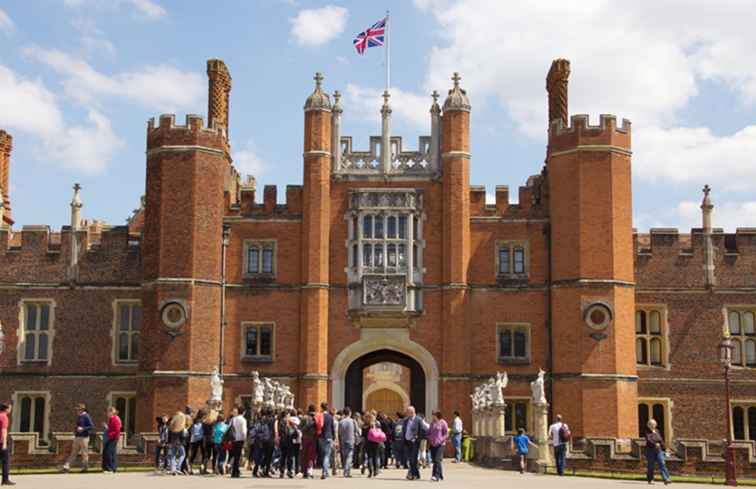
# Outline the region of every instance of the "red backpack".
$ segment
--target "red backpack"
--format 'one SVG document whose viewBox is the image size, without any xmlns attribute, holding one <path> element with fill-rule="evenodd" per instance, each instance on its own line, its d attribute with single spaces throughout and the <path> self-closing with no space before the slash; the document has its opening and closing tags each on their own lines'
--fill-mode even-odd
<svg viewBox="0 0 756 489">
<path fill-rule="evenodd" d="M 571 432 L 567 424 L 562 424 L 562 425 L 559 431 L 559 438 L 561 443 L 568 443 L 571 439 Z"/>
</svg>

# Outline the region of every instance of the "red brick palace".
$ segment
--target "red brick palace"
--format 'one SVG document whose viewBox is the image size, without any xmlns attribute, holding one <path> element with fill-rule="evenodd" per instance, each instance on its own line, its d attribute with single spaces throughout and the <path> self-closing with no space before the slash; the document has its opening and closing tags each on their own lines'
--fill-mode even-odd
<svg viewBox="0 0 756 489">
<path fill-rule="evenodd" d="M 38 445 L 71 428 L 71 406 L 85 400 L 97 419 L 110 402 L 118 406 L 130 433 L 154 431 L 153 417 L 187 405 L 200 406 L 209 398 L 209 373 L 218 366 L 225 382 L 224 405 L 249 402 L 252 370 L 290 385 L 299 405 L 327 399 L 337 407 L 364 408 L 364 370 L 383 361 L 398 364 L 409 374 L 407 397 L 420 411 L 460 409 L 469 425 L 471 388 L 501 370 L 509 373 L 507 430 L 533 426 L 529 384 L 541 367 L 548 372 L 546 390 L 553 411 L 562 413 L 577 437 L 632 438 L 651 415 L 659 421 L 666 438 L 721 439 L 726 435 L 724 386 L 718 346 L 725 329 L 735 342 L 733 377 L 733 429 L 736 439 L 756 439 L 756 229 L 739 229 L 732 235 L 712 227 L 712 207 L 707 188 L 702 206 L 702 228 L 681 235 L 676 229 L 652 229 L 649 234 L 635 234 L 632 226 L 631 123 L 605 114 L 591 125 L 587 116 L 567 114 L 569 62 L 554 60 L 546 80 L 550 121 L 544 166 L 518 190 L 514 205 L 507 186 L 496 186 L 496 204 L 487 204 L 483 187 L 470 185 L 470 102 L 457 74 L 444 100 L 429 99 L 431 131 L 413 150 L 391 132 L 390 97 L 384 94 L 382 131 L 363 149 L 354 148 L 341 126 L 342 105 L 339 94 L 327 95 L 320 74 L 304 105 L 303 185 L 287 185 L 282 205 L 275 186 L 265 186 L 259 199 L 253 178 L 242 180 L 233 165 L 228 138 L 231 77 L 223 61 L 210 59 L 208 116 L 188 115 L 182 125 L 170 114 L 148 122 L 146 137 L 146 191 L 142 206 L 126 225 L 112 226 L 81 220 L 82 196 L 77 186 L 71 206 L 71 225 L 54 232 L 47 226 L 13 225 L 9 192 L 11 136 L 0 130 L 0 321 L 2 332 L 0 399 L 14 399 L 13 432 L 31 433 Z"/>
</svg>

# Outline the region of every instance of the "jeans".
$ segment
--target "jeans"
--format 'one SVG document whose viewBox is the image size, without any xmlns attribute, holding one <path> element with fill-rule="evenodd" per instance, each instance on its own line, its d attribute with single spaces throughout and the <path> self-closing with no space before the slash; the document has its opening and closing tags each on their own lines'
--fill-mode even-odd
<svg viewBox="0 0 756 489">
<path fill-rule="evenodd" d="M 409 468 L 408 475 L 413 478 L 418 479 L 420 478 L 420 474 L 418 466 L 418 459 L 420 447 L 420 443 L 419 439 L 414 441 L 406 441 L 406 450 L 405 452 L 408 458 Z"/>
<path fill-rule="evenodd" d="M 443 480 L 443 458 L 444 450 L 445 446 L 443 444 L 435 447 L 431 446 L 430 451 L 432 459 L 432 476 L 437 478 L 439 480 Z"/>
<path fill-rule="evenodd" d="M 232 445 L 231 455 L 233 458 L 231 477 L 236 478 L 240 477 L 240 463 L 242 450 L 244 445 L 244 440 L 240 441 L 234 441 Z"/>
<path fill-rule="evenodd" d="M 212 466 L 214 472 L 222 474 L 222 467 L 225 460 L 226 455 L 222 443 L 214 444 L 212 459 Z"/>
<path fill-rule="evenodd" d="M 408 467 L 405 455 L 405 446 L 403 440 L 394 440 L 392 448 L 392 452 L 394 455 L 395 464 L 397 468 L 403 467 L 403 468 L 407 469 Z"/>
<path fill-rule="evenodd" d="M 377 476 L 379 472 L 379 468 L 381 467 L 380 444 L 375 442 L 368 441 L 366 445 L 367 457 L 367 463 L 369 474 L 373 476 Z"/>
<path fill-rule="evenodd" d="M 283 477 L 285 472 L 289 475 L 293 475 L 294 459 L 294 454 L 293 445 L 289 443 L 281 443 L 279 449 L 280 447 L 280 477 Z"/>
<path fill-rule="evenodd" d="M 2 482 L 4 483 L 10 481 L 9 477 L 10 455 L 10 451 L 9 447 L 4 449 L 0 449 L 0 459 L 2 462 Z"/>
<path fill-rule="evenodd" d="M 332 439 L 318 438 L 318 443 L 320 450 L 322 461 L 322 476 L 327 477 L 330 473 L 330 464 L 333 441 Z"/>
<path fill-rule="evenodd" d="M 565 464 L 566 452 L 566 444 L 560 444 L 554 446 L 554 452 L 556 463 L 557 473 L 560 475 L 564 475 Z"/>
<path fill-rule="evenodd" d="M 342 443 L 340 448 L 343 471 L 344 477 L 349 477 L 351 470 L 353 461 L 354 447 L 353 445 Z"/>
<path fill-rule="evenodd" d="M 186 452 L 184 446 L 180 443 L 170 445 L 168 452 L 168 456 L 170 463 L 170 469 L 171 473 L 177 472 L 177 470 L 180 470 L 186 456 Z"/>
<path fill-rule="evenodd" d="M 660 450 L 650 449 L 647 448 L 645 453 L 647 461 L 647 481 L 651 482 L 654 478 L 654 471 L 655 465 L 658 465 L 661 476 L 664 481 L 669 481 L 669 474 L 665 462 L 665 456 L 664 451 Z"/>
<path fill-rule="evenodd" d="M 117 447 L 118 439 L 113 440 L 107 439 L 104 444 L 103 448 L 102 461 L 102 467 L 104 471 L 116 472 L 117 468 Z"/>
<path fill-rule="evenodd" d="M 462 433 L 457 433 L 452 435 L 451 439 L 454 450 L 455 456 L 455 460 L 457 463 L 461 462 L 462 456 L 461 446 L 462 444 Z"/>
<path fill-rule="evenodd" d="M 155 466 L 156 470 L 160 470 L 162 468 L 167 468 L 168 463 L 167 456 L 167 452 L 166 447 L 160 444 L 155 447 Z M 165 456 L 164 461 L 161 467 L 161 455 Z"/>
</svg>

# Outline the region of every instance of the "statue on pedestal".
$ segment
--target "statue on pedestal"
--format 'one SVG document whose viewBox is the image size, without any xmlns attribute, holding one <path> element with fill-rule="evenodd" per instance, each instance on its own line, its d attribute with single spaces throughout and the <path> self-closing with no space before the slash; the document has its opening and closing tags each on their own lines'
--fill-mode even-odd
<svg viewBox="0 0 756 489">
<path fill-rule="evenodd" d="M 271 407 L 271 408 L 275 406 L 274 395 L 275 394 L 274 390 L 274 386 L 269 378 L 263 378 L 264 386 L 264 398 L 263 402 L 266 407 Z"/>
<path fill-rule="evenodd" d="M 211 403 L 216 403 L 222 401 L 223 387 L 223 381 L 220 377 L 218 368 L 216 366 L 212 372 L 210 380 L 211 394 L 210 399 Z"/>
<path fill-rule="evenodd" d="M 545 372 L 540 368 L 536 380 L 530 383 L 531 387 L 532 395 L 532 401 L 534 405 L 546 405 L 547 403 L 545 396 L 544 383 L 544 378 Z"/>
<path fill-rule="evenodd" d="M 260 379 L 259 372 L 255 371 L 252 373 L 253 395 L 253 406 L 259 407 L 263 404 L 264 400 L 265 387 Z"/>
<path fill-rule="evenodd" d="M 494 404 L 497 406 L 502 406 L 505 404 L 503 392 L 503 389 L 507 387 L 508 383 L 508 377 L 505 371 L 504 373 L 497 373 L 495 383 Z"/>
</svg>

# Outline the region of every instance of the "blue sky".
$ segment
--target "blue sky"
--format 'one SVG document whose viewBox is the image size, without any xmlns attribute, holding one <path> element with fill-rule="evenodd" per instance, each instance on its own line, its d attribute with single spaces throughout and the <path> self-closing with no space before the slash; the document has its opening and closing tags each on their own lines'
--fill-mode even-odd
<svg viewBox="0 0 756 489">
<path fill-rule="evenodd" d="M 460 71 L 472 102 L 472 184 L 484 184 L 491 195 L 496 184 L 508 184 L 513 200 L 529 175 L 539 173 L 543 162 L 546 128 L 545 75 L 553 57 L 571 59 L 570 113 L 588 113 L 596 123 L 601 112 L 633 120 L 635 226 L 642 230 L 657 226 L 698 227 L 701 189 L 706 182 L 714 188 L 715 225 L 734 232 L 735 227 L 756 227 L 756 197 L 752 188 L 756 172 L 756 67 L 754 13 L 747 1 L 639 1 L 630 5 L 604 1 L 562 2 L 508 2 L 477 0 L 430 0 L 369 2 L 282 0 L 192 2 L 160 0 L 6 0 L 0 3 L 0 126 L 14 135 L 10 197 L 16 224 L 49 224 L 56 228 L 68 221 L 72 183 L 83 184 L 84 217 L 120 225 L 135 207 L 144 191 L 145 121 L 164 112 L 206 114 L 205 60 L 216 56 L 225 60 L 233 76 L 230 129 L 234 160 L 241 172 L 255 174 L 259 185 L 302 183 L 302 103 L 312 89 L 314 71 L 324 72 L 326 89 L 344 92 L 343 135 L 353 135 L 356 147 L 366 147 L 369 135 L 379 133 L 379 92 L 383 89 L 383 50 L 375 47 L 362 58 L 352 49 L 352 37 L 391 10 L 393 132 L 405 136 L 405 146 L 416 147 L 418 135 L 429 133 L 430 91 L 446 92 L 452 71 Z"/>
</svg>

